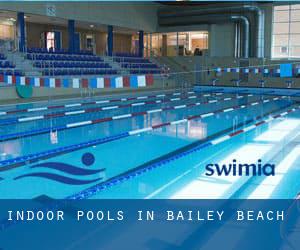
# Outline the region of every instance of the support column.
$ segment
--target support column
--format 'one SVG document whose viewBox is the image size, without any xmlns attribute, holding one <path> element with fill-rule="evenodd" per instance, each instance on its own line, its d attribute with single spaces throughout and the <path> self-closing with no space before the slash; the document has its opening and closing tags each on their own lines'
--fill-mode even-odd
<svg viewBox="0 0 300 250">
<path fill-rule="evenodd" d="M 113 26 L 109 25 L 107 28 L 107 55 L 109 56 L 113 56 Z"/>
<path fill-rule="evenodd" d="M 74 49 L 75 33 L 75 21 L 73 20 L 68 20 L 68 48 L 70 53 L 74 53 Z"/>
<path fill-rule="evenodd" d="M 17 28 L 18 42 L 19 50 L 20 52 L 24 52 L 26 50 L 26 46 L 25 29 L 25 19 L 24 14 L 23 12 L 19 12 L 17 15 Z"/>
<path fill-rule="evenodd" d="M 140 30 L 142 31 L 139 31 L 139 56 L 142 57 L 144 56 L 144 31 Z"/>
</svg>

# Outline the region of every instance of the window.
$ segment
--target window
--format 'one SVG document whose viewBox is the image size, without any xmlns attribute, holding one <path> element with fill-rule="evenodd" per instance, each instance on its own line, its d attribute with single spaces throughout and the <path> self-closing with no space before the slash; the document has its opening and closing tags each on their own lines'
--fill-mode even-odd
<svg viewBox="0 0 300 250">
<path fill-rule="evenodd" d="M 190 32 L 180 32 L 158 33 L 152 34 L 152 40 L 151 42 L 152 50 L 156 56 L 175 56 L 177 55 L 182 56 L 194 55 L 195 50 L 199 51 L 204 52 L 208 50 L 208 31 L 194 31 Z"/>
<path fill-rule="evenodd" d="M 49 51 L 49 49 L 54 49 L 55 47 L 55 33 L 53 32 L 47 32 L 46 35 L 46 47 Z"/>
<path fill-rule="evenodd" d="M 300 32 L 299 28 L 300 22 L 300 4 L 290 4 L 288 5 L 284 5 L 274 6 L 273 11 L 273 23 L 272 46 L 272 58 L 300 58 Z"/>
<path fill-rule="evenodd" d="M 13 40 L 14 38 L 14 30 L 12 25 L 1 24 L 0 22 L 0 40 Z"/>
</svg>

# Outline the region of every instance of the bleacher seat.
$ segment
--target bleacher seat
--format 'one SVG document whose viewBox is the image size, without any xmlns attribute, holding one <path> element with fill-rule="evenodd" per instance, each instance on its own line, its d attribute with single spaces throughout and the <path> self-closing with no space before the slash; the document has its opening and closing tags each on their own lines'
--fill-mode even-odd
<svg viewBox="0 0 300 250">
<path fill-rule="evenodd" d="M 129 68 L 131 69 L 134 68 L 132 69 L 137 68 L 158 68 L 158 65 L 157 65 L 153 63 L 142 64 L 134 63 L 133 64 L 127 63 L 121 63 L 121 66 L 124 68 Z"/>
<path fill-rule="evenodd" d="M 20 76 L 24 76 L 24 73 L 22 71 L 18 70 L 4 69 L 6 70 L 0 69 L 0 75 L 9 75 Z"/>
<path fill-rule="evenodd" d="M 117 70 L 112 69 L 112 68 L 109 64 L 104 62 L 102 58 L 96 55 L 92 55 L 90 51 L 82 51 L 76 54 L 71 54 L 65 50 L 53 51 L 54 50 L 47 51 L 46 49 L 38 48 L 34 48 L 29 50 L 28 48 L 26 58 L 35 62 L 32 65 L 43 70 L 41 70 L 44 75 L 56 76 L 69 75 L 90 75 L 99 74 L 103 75 L 110 74 L 118 74 Z"/>
<path fill-rule="evenodd" d="M 129 57 L 138 58 L 142 58 L 138 55 L 133 53 L 128 53 L 118 52 L 113 55 L 116 57 Z"/>
<path fill-rule="evenodd" d="M 131 74 L 159 74 L 163 72 L 162 68 L 158 65 L 150 61 L 149 59 L 137 56 L 138 55 L 127 53 L 116 53 L 114 59 L 113 57 L 113 61 L 119 63 L 122 68 L 127 69 L 128 69 Z"/>
<path fill-rule="evenodd" d="M 148 59 L 144 58 L 140 58 L 128 57 L 115 57 L 114 60 L 115 61 L 119 63 L 151 63 Z"/>
<path fill-rule="evenodd" d="M 85 55 L 67 54 L 69 55 L 63 54 L 65 55 L 60 54 L 42 53 L 28 53 L 27 55 L 27 59 L 32 60 L 45 60 L 50 61 L 54 60 L 59 61 L 91 61 L 100 62 L 104 60 L 100 57 L 93 55 Z"/>
<path fill-rule="evenodd" d="M 130 74 L 161 74 L 162 72 L 162 70 L 160 69 L 142 69 L 140 70 L 130 70 Z"/>
<path fill-rule="evenodd" d="M 16 68 L 15 64 L 7 59 L 7 58 L 4 54 L 0 53 L 0 74 L 3 75 L 9 75 L 22 76 L 24 75 L 23 72 L 17 69 Z"/>
<path fill-rule="evenodd" d="M 44 75 L 49 76 L 54 76 L 73 75 L 96 75 L 94 74 L 101 75 L 113 75 L 118 73 L 117 70 L 111 69 L 75 69 L 71 68 L 69 69 L 45 69 L 44 71 Z"/>
<path fill-rule="evenodd" d="M 12 62 L 5 60 L 0 60 L 0 68 L 15 68 L 15 66 Z"/>
<path fill-rule="evenodd" d="M 107 63 L 88 62 L 71 62 L 57 61 L 51 62 L 53 61 L 36 61 L 34 64 L 35 67 L 42 68 L 111 68 L 111 66 Z"/>
<path fill-rule="evenodd" d="M 55 49 L 55 50 L 51 48 L 48 51 L 47 48 L 27 48 L 27 53 L 45 53 L 62 54 L 69 54 L 71 53 L 67 50 L 63 49 Z M 86 55 L 93 55 L 93 52 L 88 50 L 83 50 L 79 51 L 71 54 Z"/>
</svg>

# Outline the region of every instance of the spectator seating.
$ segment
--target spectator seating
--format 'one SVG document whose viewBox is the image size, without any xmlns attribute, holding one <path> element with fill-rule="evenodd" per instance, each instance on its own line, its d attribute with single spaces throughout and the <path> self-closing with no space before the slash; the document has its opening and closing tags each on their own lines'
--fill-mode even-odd
<svg viewBox="0 0 300 250">
<path fill-rule="evenodd" d="M 140 63 L 142 64 L 136 63 L 121 63 L 121 67 L 123 68 L 134 69 L 143 68 L 141 69 L 146 68 L 156 69 L 159 68 L 158 65 L 157 65 L 153 63 L 146 63 L 148 64 Z"/>
<path fill-rule="evenodd" d="M 102 62 L 103 60 L 102 58 L 94 55 L 85 55 L 67 54 L 62 54 L 42 53 L 27 53 L 27 59 L 32 60 L 49 60 L 54 61 L 52 60 L 61 61 L 85 61 L 98 62 Z"/>
<path fill-rule="evenodd" d="M 111 68 L 111 66 L 107 63 L 99 62 L 101 63 L 93 62 L 88 62 L 82 61 L 76 62 L 72 62 L 66 61 L 68 62 L 60 61 L 35 61 L 34 64 L 35 67 L 42 68 Z"/>
<path fill-rule="evenodd" d="M 0 69 L 10 69 L 15 68 L 15 65 L 11 62 L 7 60 L 5 59 L 7 59 L 5 55 L 1 53 L 0 54 Z"/>
<path fill-rule="evenodd" d="M 139 56 L 139 55 L 132 53 L 120 52 L 114 53 L 114 56 L 117 57 L 129 57 L 138 58 Z"/>
<path fill-rule="evenodd" d="M 46 76 L 56 76 L 75 75 L 111 75 L 118 74 L 117 70 L 111 69 L 76 69 L 72 68 L 68 69 L 58 69 L 54 68 L 56 69 L 47 69 L 43 70 L 43 74 Z"/>
<path fill-rule="evenodd" d="M 46 48 L 27 48 L 27 53 L 47 53 L 64 54 L 70 54 L 68 50 L 62 49 L 55 49 L 55 50 L 51 48 L 49 50 Z M 84 50 L 82 50 L 76 53 L 72 53 L 72 54 L 83 55 L 93 55 L 92 51 Z"/>
<path fill-rule="evenodd" d="M 114 61 L 118 62 L 119 63 L 149 63 L 151 62 L 147 59 L 138 57 L 134 58 L 136 57 L 114 57 Z"/>
<path fill-rule="evenodd" d="M 27 51 L 26 58 L 33 61 L 33 65 L 41 70 L 43 75 L 52 76 L 75 75 L 90 75 L 99 74 L 97 75 L 118 74 L 117 70 L 113 69 L 109 64 L 104 62 L 103 58 L 92 54 L 89 52 L 81 52 L 77 54 L 69 54 L 66 50 L 54 51 L 47 51 L 46 49 L 37 48 L 33 49 L 28 49 Z"/>
<path fill-rule="evenodd" d="M 162 68 L 158 65 L 154 63 L 152 63 L 149 59 L 145 58 L 139 57 L 133 54 L 120 53 L 116 53 L 117 57 L 113 57 L 113 61 L 119 63 L 119 64 L 123 69 L 127 69 L 132 74 L 159 74 L 163 72 Z M 124 57 L 119 57 L 122 56 Z"/>
<path fill-rule="evenodd" d="M 130 70 L 130 74 L 161 74 L 162 72 L 162 70 L 160 69 L 141 69 L 139 70 Z"/>
<path fill-rule="evenodd" d="M 3 75 L 3 74 L 8 75 L 22 76 L 23 75 L 22 71 L 15 69 L 16 67 L 14 63 L 8 60 L 4 54 L 0 53 L 0 74 Z"/>
<path fill-rule="evenodd" d="M 24 74 L 21 70 L 17 70 L 13 69 L 15 70 L 8 69 L 2 70 L 4 69 L 0 69 L 0 75 L 9 75 L 20 76 L 24 76 Z"/>
</svg>

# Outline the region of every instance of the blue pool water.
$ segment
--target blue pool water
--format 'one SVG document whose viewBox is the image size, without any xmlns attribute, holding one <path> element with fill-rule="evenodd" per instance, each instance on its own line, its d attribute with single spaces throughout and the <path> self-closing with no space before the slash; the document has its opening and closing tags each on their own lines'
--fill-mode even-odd
<svg viewBox="0 0 300 250">
<path fill-rule="evenodd" d="M 187 89 L 167 92 L 147 93 L 88 99 L 76 99 L 6 106 L 0 106 L 0 112 L 10 112 L 0 115 L 1 140 L 0 145 L 0 198 L 36 198 L 40 196 L 55 198 L 75 197 L 80 198 L 293 198 L 300 190 L 300 167 L 299 163 L 300 151 L 300 113 L 298 109 L 285 115 L 285 111 L 299 107 L 299 97 L 284 96 L 274 93 L 266 95 L 244 92 L 237 93 L 192 91 Z M 233 158 L 255 163 L 258 159 L 276 164 L 278 171 L 274 177 L 205 177 L 205 164 L 212 163 L 229 163 Z M 283 115 L 215 145 L 204 146 L 199 150 L 192 150 L 211 141 L 277 115 Z M 75 113 L 82 110 L 100 108 L 104 109 L 86 113 Z M 89 103 L 89 102 L 113 99 L 113 102 Z M 96 121 L 100 119 L 108 119 L 98 123 L 89 125 L 89 121 Z M 156 125 L 162 125 L 146 132 L 142 130 Z M 48 117 L 34 120 L 24 119 L 39 116 Z M 59 106 L 53 109 L 42 109 L 49 106 Z M 66 116 L 66 112 L 76 112 Z M 24 108 L 32 110 L 21 112 Z M 153 96 L 162 94 L 166 96 Z"/>
</svg>

